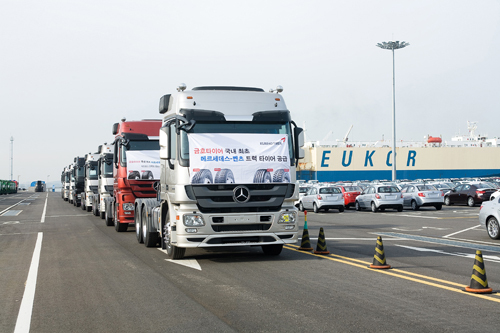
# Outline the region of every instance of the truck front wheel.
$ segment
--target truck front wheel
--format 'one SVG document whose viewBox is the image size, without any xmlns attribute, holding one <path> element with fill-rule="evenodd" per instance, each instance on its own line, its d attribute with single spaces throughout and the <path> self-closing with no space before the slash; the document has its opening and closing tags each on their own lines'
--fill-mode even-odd
<svg viewBox="0 0 500 333">
<path fill-rule="evenodd" d="M 143 207 L 142 211 L 142 215 L 141 222 L 143 226 L 143 240 L 146 247 L 154 247 L 157 245 L 158 241 L 158 233 L 157 231 L 153 231 L 152 232 L 150 223 L 148 223 L 147 211 L 147 207 Z"/>
<path fill-rule="evenodd" d="M 184 257 L 186 248 L 180 248 L 171 244 L 171 229 L 169 219 L 169 213 L 167 213 L 166 218 L 166 220 L 163 228 L 162 243 L 162 248 L 164 248 L 167 252 L 168 257 L 172 259 L 181 259 Z"/>
<path fill-rule="evenodd" d="M 115 207 L 114 222 L 115 230 L 118 232 L 126 232 L 128 228 L 128 224 L 126 223 L 120 223 L 118 220 L 118 212 L 116 206 Z"/>
<path fill-rule="evenodd" d="M 137 240 L 139 243 L 143 243 L 142 226 L 141 215 L 139 215 L 138 207 L 135 208 L 134 217 L 135 222 L 136 236 Z"/>
</svg>

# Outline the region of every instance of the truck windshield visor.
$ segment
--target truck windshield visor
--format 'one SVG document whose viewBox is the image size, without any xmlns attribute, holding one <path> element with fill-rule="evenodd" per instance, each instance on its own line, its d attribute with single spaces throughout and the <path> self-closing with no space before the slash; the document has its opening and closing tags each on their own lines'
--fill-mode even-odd
<svg viewBox="0 0 500 333">
<path fill-rule="evenodd" d="M 291 127 L 289 122 L 275 122 L 271 123 L 267 122 L 205 122 L 197 121 L 195 126 L 191 129 L 189 133 L 234 133 L 257 134 L 287 134 L 289 138 L 292 138 Z M 180 157 L 184 160 L 189 160 L 189 144 L 187 134 L 185 131 L 180 131 L 181 141 Z M 292 164 L 294 153 L 292 140 L 288 140 L 290 161 Z"/>
</svg>

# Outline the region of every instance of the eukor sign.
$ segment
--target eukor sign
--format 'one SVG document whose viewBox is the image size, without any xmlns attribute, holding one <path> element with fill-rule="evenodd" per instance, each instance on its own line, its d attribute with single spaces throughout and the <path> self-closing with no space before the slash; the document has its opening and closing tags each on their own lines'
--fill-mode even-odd
<svg viewBox="0 0 500 333">
<path fill-rule="evenodd" d="M 230 133 L 205 134 L 188 133 L 189 144 L 190 183 L 257 183 L 290 182 L 290 162 L 288 138 L 287 134 L 252 134 Z"/>
<path fill-rule="evenodd" d="M 353 150 L 343 150 L 342 155 L 341 162 L 341 166 L 346 168 L 351 167 L 359 167 L 361 166 L 365 168 L 374 167 L 384 167 L 380 164 L 380 160 L 379 155 L 386 153 L 379 150 L 363 150 L 363 152 L 360 150 L 356 150 L 356 155 L 357 161 L 356 165 L 351 165 L 353 162 Z M 324 150 L 322 151 L 320 167 L 323 168 L 328 168 L 332 162 L 331 150 Z M 414 150 L 409 150 L 406 157 L 406 167 L 415 167 L 416 162 L 416 158 L 417 152 Z M 392 166 L 392 152 L 390 149 L 385 156 L 385 166 L 390 167 Z M 379 161 L 379 163 L 374 164 L 375 157 L 378 157 L 377 161 Z M 335 165 L 338 166 L 338 161 L 336 161 Z M 362 155 L 362 159 L 359 159 L 360 155 Z M 375 155 L 377 151 L 378 156 Z M 336 156 L 338 160 L 339 156 Z M 359 165 L 361 161 L 362 165 Z"/>
</svg>

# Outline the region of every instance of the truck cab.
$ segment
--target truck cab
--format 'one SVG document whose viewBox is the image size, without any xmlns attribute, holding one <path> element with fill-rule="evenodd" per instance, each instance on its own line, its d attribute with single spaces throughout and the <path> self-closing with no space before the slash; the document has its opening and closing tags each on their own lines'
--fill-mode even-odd
<svg viewBox="0 0 500 333">
<path fill-rule="evenodd" d="M 153 187 L 154 180 L 148 166 L 154 165 L 159 171 L 159 159 L 158 155 L 159 147 L 159 140 L 158 133 L 162 124 L 161 120 L 126 121 L 124 118 L 121 123 L 114 123 L 112 132 L 115 136 L 113 158 L 113 198 L 106 198 L 106 214 L 109 219 L 113 219 L 113 224 L 117 232 L 123 232 L 127 230 L 129 223 L 134 223 L 134 203 L 136 198 L 151 198 L 156 196 L 156 192 Z"/>
<path fill-rule="evenodd" d="M 296 167 L 299 159 L 303 157 L 303 130 L 295 125 L 281 95 L 282 87 L 268 93 L 259 88 L 235 87 L 199 87 L 187 91 L 185 85 L 180 85 L 176 94 L 162 96 L 160 100 L 160 113 L 164 116 L 160 136 L 161 177 L 156 206 L 151 199 L 141 202 L 142 217 L 139 226 L 143 232 L 137 238 L 148 246 L 154 246 L 159 242 L 170 258 L 179 259 L 184 256 L 186 248 L 200 248 L 242 246 L 261 246 L 264 254 L 279 255 L 284 244 L 296 243 L 299 228 L 297 208 L 293 204 L 298 198 L 299 188 L 296 184 Z"/>
<path fill-rule="evenodd" d="M 85 164 L 85 158 L 76 156 L 74 159 L 74 162 L 72 172 L 72 183 L 71 187 L 72 189 L 70 195 L 70 201 L 74 206 L 79 207 L 81 203 L 81 194 L 84 190 L 84 186 Z"/>
<path fill-rule="evenodd" d="M 96 193 L 92 200 L 92 208 L 95 213 L 94 214 L 101 217 L 101 219 L 105 219 L 105 198 L 112 198 L 113 194 L 113 145 L 104 144 L 99 146 L 98 151 L 97 165 L 96 168 L 98 177 L 97 182 Z"/>
<path fill-rule="evenodd" d="M 86 210 L 88 212 L 92 211 L 92 206 L 93 196 L 97 194 L 98 176 L 97 160 L 98 156 L 97 153 L 90 153 L 85 155 L 84 178 L 84 189 L 81 195 L 81 206 L 82 210 Z"/>
<path fill-rule="evenodd" d="M 69 201 L 70 197 L 71 185 L 71 179 L 72 175 L 71 175 L 73 167 L 72 163 L 65 168 L 64 175 L 63 198 L 65 201 Z"/>
</svg>

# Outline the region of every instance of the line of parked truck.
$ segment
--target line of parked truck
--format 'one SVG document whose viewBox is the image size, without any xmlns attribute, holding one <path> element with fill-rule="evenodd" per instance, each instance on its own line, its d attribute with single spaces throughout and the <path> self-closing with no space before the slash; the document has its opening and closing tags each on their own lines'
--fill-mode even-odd
<svg viewBox="0 0 500 333">
<path fill-rule="evenodd" d="M 0 180 L 0 195 L 7 194 L 12 194 L 17 193 L 18 189 L 18 185 L 17 181 L 13 180 Z"/>
<path fill-rule="evenodd" d="M 264 254 L 279 255 L 284 244 L 298 242 L 298 211 L 294 204 L 299 197 L 299 187 L 296 183 L 295 169 L 303 155 L 303 132 L 292 119 L 281 94 L 283 90 L 280 86 L 268 92 L 258 88 L 220 86 L 198 87 L 188 91 L 182 83 L 176 93 L 162 96 L 158 112 L 164 117 L 160 120 L 122 121 L 112 126 L 113 142 L 99 146 L 97 152 L 75 157 L 73 163 L 64 168 L 61 177 L 63 199 L 105 220 L 106 225 L 113 226 L 117 232 L 125 232 L 132 224 L 135 228 L 137 241 L 149 247 L 161 246 L 171 259 L 183 258 L 187 248 L 200 248 L 242 246 L 261 246 Z"/>
</svg>

